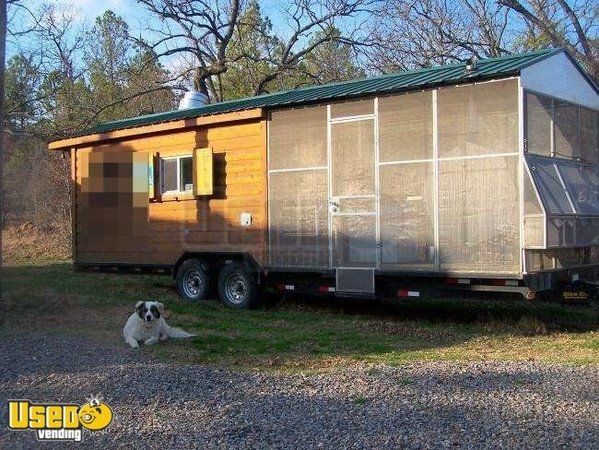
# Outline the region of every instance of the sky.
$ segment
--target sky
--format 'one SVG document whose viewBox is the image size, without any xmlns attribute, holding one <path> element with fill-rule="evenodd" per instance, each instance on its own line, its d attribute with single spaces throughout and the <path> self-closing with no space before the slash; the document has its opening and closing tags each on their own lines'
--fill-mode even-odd
<svg viewBox="0 0 599 450">
<path fill-rule="evenodd" d="M 72 0 L 68 2 L 57 0 L 49 3 L 73 5 L 77 12 L 80 20 L 85 21 L 90 24 L 107 10 L 111 10 L 125 19 L 129 24 L 133 31 L 143 32 L 149 21 L 156 20 L 145 9 L 138 5 L 135 0 Z M 283 1 L 271 1 L 260 1 L 262 10 L 271 20 L 275 28 L 282 26 L 279 10 L 280 5 L 286 3 Z"/>
<path fill-rule="evenodd" d="M 151 43 L 152 39 L 148 34 L 148 27 L 160 28 L 157 18 L 133 0 L 21 0 L 26 7 L 34 12 L 42 3 L 54 5 L 63 9 L 80 24 L 92 26 L 96 18 L 100 16 L 107 10 L 111 10 L 124 19 L 128 23 L 131 35 L 147 37 Z M 285 0 L 264 0 L 260 2 L 263 15 L 268 16 L 272 23 L 275 32 L 285 34 L 285 24 L 282 18 L 281 8 L 285 5 Z M 30 48 L 31 43 L 27 35 L 16 38 L 7 37 L 7 53 L 8 59 L 22 49 Z M 23 10 L 18 10 L 19 14 L 11 14 L 9 9 L 9 29 L 27 28 L 22 22 L 31 16 Z M 182 56 L 174 55 L 161 62 L 168 68 L 175 67 Z M 13 6 L 13 13 L 17 11 Z"/>
<path fill-rule="evenodd" d="M 133 14 L 132 3 L 131 1 L 123 0 L 72 0 L 70 3 L 77 9 L 78 9 L 82 17 L 91 21 L 96 17 L 102 14 L 106 10 L 110 9 L 119 15 L 125 16 Z"/>
</svg>

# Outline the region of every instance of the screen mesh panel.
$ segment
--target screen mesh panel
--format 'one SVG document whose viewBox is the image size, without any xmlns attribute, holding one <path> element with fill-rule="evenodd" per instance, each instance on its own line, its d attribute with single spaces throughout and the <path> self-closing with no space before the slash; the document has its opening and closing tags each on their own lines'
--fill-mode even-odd
<svg viewBox="0 0 599 450">
<path fill-rule="evenodd" d="M 572 209 L 554 164 L 558 160 L 554 158 L 544 158 L 528 157 L 530 170 L 546 210 L 549 213 L 555 214 L 574 213 Z"/>
<path fill-rule="evenodd" d="M 374 215 L 366 216 L 333 216 L 334 265 L 338 267 L 373 267 L 376 262 L 376 218 Z"/>
<path fill-rule="evenodd" d="M 579 140 L 579 106 L 560 100 L 554 100 L 554 126 L 555 152 L 557 156 L 568 157 L 577 157 L 581 156 Z"/>
<path fill-rule="evenodd" d="M 380 171 L 380 195 L 381 237 L 382 247 L 381 262 L 386 265 L 400 265 L 412 267 L 431 267 L 434 263 L 433 177 L 433 162 L 424 162 L 381 166 Z"/>
<path fill-rule="evenodd" d="M 339 206 L 338 208 L 339 212 L 344 213 L 371 213 L 376 211 L 376 199 L 373 197 L 368 197 L 366 198 L 344 198 L 338 199 Z"/>
<path fill-rule="evenodd" d="M 512 80 L 502 81 L 462 87 L 443 88 L 438 91 L 438 118 L 439 154 L 440 158 L 517 152 L 519 147 L 518 142 L 518 118 L 519 114 L 517 80 Z"/>
<path fill-rule="evenodd" d="M 441 269 L 506 273 L 517 273 L 519 269 L 519 231 L 518 156 L 462 160 L 440 161 L 439 188 L 439 237 Z"/>
<path fill-rule="evenodd" d="M 599 163 L 599 112 L 558 99 L 528 92 L 525 96 L 526 102 L 526 119 L 525 123 L 526 149 L 530 153 L 548 156 L 553 155 L 564 158 L 579 158 L 586 162 L 593 163 Z M 551 138 L 553 134 L 553 143 Z"/>
<path fill-rule="evenodd" d="M 527 131 L 526 138 L 527 152 L 550 156 L 552 147 L 551 143 L 552 100 L 551 98 L 530 93 L 526 93 L 526 124 Z"/>
<path fill-rule="evenodd" d="M 577 225 L 576 240 L 578 245 L 588 246 L 593 245 L 599 245 L 599 218 L 582 218 L 577 220 Z"/>
<path fill-rule="evenodd" d="M 599 167 L 565 161 L 558 161 L 558 169 L 578 213 L 582 215 L 599 215 Z"/>
<path fill-rule="evenodd" d="M 524 181 L 523 185 L 524 189 L 523 195 L 524 205 L 524 215 L 534 215 L 543 214 L 543 211 L 538 199 L 538 198 L 534 189 L 533 183 L 527 171 L 525 169 L 524 174 Z"/>
<path fill-rule="evenodd" d="M 365 100 L 353 100 L 340 102 L 331 104 L 331 117 L 334 118 L 347 117 L 372 114 L 374 113 L 374 99 L 367 99 Z"/>
<path fill-rule="evenodd" d="M 331 124 L 332 168 L 332 196 L 353 196 L 374 194 L 375 189 L 374 144 L 374 120 L 362 120 L 353 122 Z"/>
<path fill-rule="evenodd" d="M 352 269 L 337 269 L 337 292 L 358 293 L 374 293 L 374 270 Z"/>
<path fill-rule="evenodd" d="M 269 169 L 287 169 L 307 167 L 321 167 L 327 165 L 327 114 L 325 106 L 320 106 L 277 111 L 272 112 L 269 124 Z"/>
<path fill-rule="evenodd" d="M 544 247 L 544 236 L 545 218 L 542 214 L 538 216 L 524 216 L 524 243 L 525 247 Z"/>
<path fill-rule="evenodd" d="M 575 235 L 576 219 L 572 217 L 567 218 L 549 218 L 547 226 L 547 245 L 551 247 L 570 246 L 575 244 Z"/>
<path fill-rule="evenodd" d="M 270 263 L 277 266 L 295 266 L 316 267 L 329 266 L 328 236 L 327 170 L 312 170 L 308 171 L 270 173 Z"/>
<path fill-rule="evenodd" d="M 399 161 L 425 159 L 431 159 L 433 155 L 433 148 L 432 144 L 433 134 L 432 123 L 433 119 L 432 112 L 432 92 L 417 93 L 385 97 L 379 99 L 378 111 L 379 115 L 379 135 L 380 161 Z"/>
<path fill-rule="evenodd" d="M 534 189 L 533 182 L 525 169 L 523 182 L 524 220 L 524 244 L 528 247 L 540 247 L 544 245 L 544 238 L 545 216 Z"/>
<path fill-rule="evenodd" d="M 599 112 L 580 107 L 580 134 L 581 154 L 581 158 L 587 162 L 599 164 Z"/>
<path fill-rule="evenodd" d="M 526 270 L 529 272 L 533 271 L 546 270 L 550 270 L 554 268 L 554 262 L 553 257 L 550 251 L 542 250 L 526 250 Z"/>
</svg>

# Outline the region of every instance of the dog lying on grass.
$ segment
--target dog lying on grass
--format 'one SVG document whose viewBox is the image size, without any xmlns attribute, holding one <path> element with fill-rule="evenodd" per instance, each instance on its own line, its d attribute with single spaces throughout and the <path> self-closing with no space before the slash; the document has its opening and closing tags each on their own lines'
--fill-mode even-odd
<svg viewBox="0 0 599 450">
<path fill-rule="evenodd" d="M 169 338 L 187 338 L 196 336 L 197 335 L 188 333 L 179 328 L 171 327 L 167 324 L 163 316 L 164 312 L 164 306 L 162 303 L 153 301 L 141 301 L 136 303 L 135 307 L 135 311 L 128 319 L 123 330 L 123 334 L 126 342 L 133 348 L 138 348 L 140 340 L 146 345 L 151 345 Z"/>
</svg>

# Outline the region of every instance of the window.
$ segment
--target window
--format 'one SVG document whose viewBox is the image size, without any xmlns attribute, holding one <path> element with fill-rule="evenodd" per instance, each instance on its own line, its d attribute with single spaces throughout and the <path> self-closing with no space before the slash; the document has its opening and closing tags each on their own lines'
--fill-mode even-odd
<svg viewBox="0 0 599 450">
<path fill-rule="evenodd" d="M 526 97 L 526 148 L 529 153 L 566 158 L 578 159 L 595 164 L 599 163 L 599 112 L 569 102 L 527 92 Z"/>
<path fill-rule="evenodd" d="M 528 155 L 527 162 L 543 203 L 548 214 L 559 214 L 599 215 L 599 170 L 597 166 L 559 159 Z"/>
<path fill-rule="evenodd" d="M 193 192 L 193 158 L 190 156 L 177 156 L 179 157 L 165 158 L 162 159 L 161 164 L 162 193 L 189 192 Z"/>
</svg>

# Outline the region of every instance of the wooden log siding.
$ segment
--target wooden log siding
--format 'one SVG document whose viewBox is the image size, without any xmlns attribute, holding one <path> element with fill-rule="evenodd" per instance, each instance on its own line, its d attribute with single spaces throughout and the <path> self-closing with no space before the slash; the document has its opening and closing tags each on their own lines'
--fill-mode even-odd
<svg viewBox="0 0 599 450">
<path fill-rule="evenodd" d="M 76 263 L 125 263 L 174 264 L 184 251 L 229 252 L 248 252 L 261 264 L 266 263 L 267 224 L 266 123 L 262 120 L 247 120 L 202 128 L 182 129 L 154 136 L 140 135 L 129 139 L 78 148 L 76 152 L 75 174 L 77 187 L 76 217 Z M 124 249 L 99 241 L 83 232 L 80 207 L 82 176 L 88 173 L 87 160 L 90 152 L 145 152 L 149 155 L 159 153 L 161 157 L 192 155 L 194 148 L 209 147 L 213 148 L 214 171 L 214 193 L 210 196 L 175 200 L 166 198 L 161 201 L 148 203 L 148 235 L 146 244 L 134 249 L 128 248 Z M 252 224 L 248 227 L 240 226 L 240 214 L 245 212 L 252 213 Z"/>
</svg>

